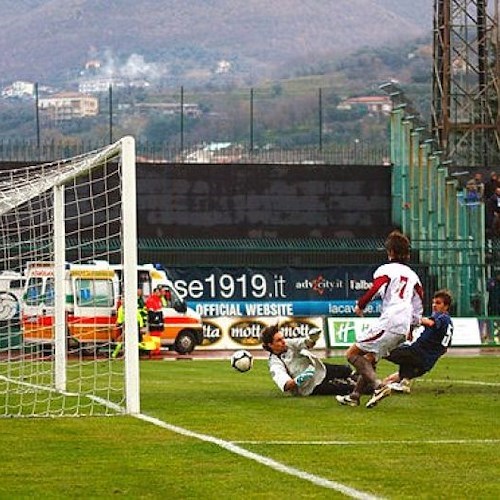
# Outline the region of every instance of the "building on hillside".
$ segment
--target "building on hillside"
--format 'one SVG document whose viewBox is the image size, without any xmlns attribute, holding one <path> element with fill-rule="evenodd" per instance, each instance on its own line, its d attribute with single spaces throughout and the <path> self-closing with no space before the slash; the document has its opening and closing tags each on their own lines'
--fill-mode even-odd
<svg viewBox="0 0 500 500">
<path fill-rule="evenodd" d="M 78 85 L 78 91 L 83 94 L 101 93 L 108 92 L 110 87 L 115 88 L 124 88 L 127 86 L 123 80 L 115 78 L 99 77 L 92 77 L 85 79 L 81 79 Z"/>
<path fill-rule="evenodd" d="M 217 66 L 215 72 L 217 74 L 226 74 L 230 72 L 232 68 L 232 66 L 230 62 L 226 60 L 221 60 L 217 62 Z"/>
<path fill-rule="evenodd" d="M 33 98 L 35 94 L 35 84 L 30 82 L 22 81 L 14 81 L 11 85 L 7 86 L 2 89 L 2 97 L 9 98 L 9 97 L 18 98 L 25 98 L 23 97 Z"/>
<path fill-rule="evenodd" d="M 73 92 L 65 92 L 54 95 L 50 97 L 40 98 L 38 106 L 41 112 L 45 113 L 45 117 L 54 121 L 61 121 L 97 116 L 99 112 L 99 100 L 95 97 Z"/>
<path fill-rule="evenodd" d="M 165 115 L 177 115 L 181 114 L 181 103 L 164 103 L 158 102 L 156 103 L 138 103 L 134 105 L 134 110 L 141 114 L 147 115 L 152 113 L 157 114 L 159 113 Z M 182 105 L 183 115 L 196 118 L 202 114 L 201 110 L 198 104 L 194 103 L 185 103 Z"/>
<path fill-rule="evenodd" d="M 101 61 L 97 59 L 90 59 L 92 60 L 88 60 L 85 64 L 85 70 L 88 71 L 99 71 L 102 65 Z"/>
<path fill-rule="evenodd" d="M 192 151 L 187 153 L 185 156 L 184 162 L 189 163 L 227 163 L 236 162 L 241 159 L 242 153 L 242 148 L 238 145 L 233 144 L 230 142 L 215 142 L 197 148 Z"/>
<path fill-rule="evenodd" d="M 359 106 L 365 107 L 370 113 L 388 115 L 392 110 L 392 103 L 389 96 L 365 96 L 353 97 L 346 99 L 340 103 L 337 107 L 339 109 L 349 110 Z"/>
</svg>

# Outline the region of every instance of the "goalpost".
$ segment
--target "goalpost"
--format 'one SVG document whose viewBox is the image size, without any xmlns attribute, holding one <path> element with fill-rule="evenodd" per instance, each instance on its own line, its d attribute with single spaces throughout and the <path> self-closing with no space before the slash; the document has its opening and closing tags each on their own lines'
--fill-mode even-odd
<svg viewBox="0 0 500 500">
<path fill-rule="evenodd" d="M 137 251 L 135 145 L 133 137 L 126 137 L 115 143 L 96 151 L 51 163 L 24 167 L 8 166 L 0 170 L 0 417 L 109 415 L 140 413 L 137 311 Z M 126 328 L 121 330 L 116 327 L 117 309 L 122 304 Z M 118 341 L 123 341 L 124 348 L 118 356 L 112 356 Z M 112 266 L 123 265 L 123 274 L 117 275 Z"/>
</svg>

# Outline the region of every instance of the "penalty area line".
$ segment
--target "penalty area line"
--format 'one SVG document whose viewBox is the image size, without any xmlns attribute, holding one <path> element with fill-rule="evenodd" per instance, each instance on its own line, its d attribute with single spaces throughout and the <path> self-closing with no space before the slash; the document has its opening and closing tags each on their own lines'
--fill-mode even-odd
<svg viewBox="0 0 500 500">
<path fill-rule="evenodd" d="M 301 470 L 281 463 L 270 458 L 247 450 L 234 443 L 209 435 L 191 431 L 187 429 L 167 423 L 159 419 L 142 414 L 132 415 L 134 417 L 167 430 L 184 436 L 194 438 L 206 442 L 214 444 L 230 452 L 251 460 L 275 470 L 310 482 L 321 487 L 335 490 L 349 497 L 358 499 L 369 500 L 381 498 L 345 485 Z"/>
</svg>

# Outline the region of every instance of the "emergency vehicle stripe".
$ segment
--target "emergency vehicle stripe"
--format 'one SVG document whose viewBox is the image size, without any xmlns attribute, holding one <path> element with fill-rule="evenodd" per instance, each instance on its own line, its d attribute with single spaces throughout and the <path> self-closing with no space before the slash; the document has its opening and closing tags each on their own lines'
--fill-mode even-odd
<svg viewBox="0 0 500 500">
<path fill-rule="evenodd" d="M 68 316 L 68 323 L 73 324 L 88 324 L 107 325 L 115 323 L 115 317 L 106 316 L 84 317 Z"/>
<path fill-rule="evenodd" d="M 165 317 L 164 315 L 163 320 L 163 322 L 166 323 L 171 324 L 169 323 L 176 324 L 196 324 L 200 323 L 194 318 L 192 318 L 181 316 L 171 316 Z"/>
</svg>

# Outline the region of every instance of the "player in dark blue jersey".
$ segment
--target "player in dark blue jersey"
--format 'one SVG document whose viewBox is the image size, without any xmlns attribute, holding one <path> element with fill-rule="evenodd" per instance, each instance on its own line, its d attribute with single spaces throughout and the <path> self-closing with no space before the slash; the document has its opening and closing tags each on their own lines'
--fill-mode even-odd
<svg viewBox="0 0 500 500">
<path fill-rule="evenodd" d="M 400 369 L 386 378 L 383 382 L 385 387 L 375 395 L 369 402 L 371 407 L 375 406 L 380 400 L 390 395 L 392 391 L 410 393 L 410 380 L 420 376 L 430 371 L 438 360 L 447 350 L 451 343 L 453 332 L 453 324 L 449 315 L 452 299 L 450 292 L 446 290 L 440 290 L 434 293 L 432 301 L 432 315 L 428 318 L 422 317 L 419 323 L 425 327 L 419 338 L 412 343 L 399 346 L 390 352 L 386 359 L 398 365 Z"/>
</svg>

